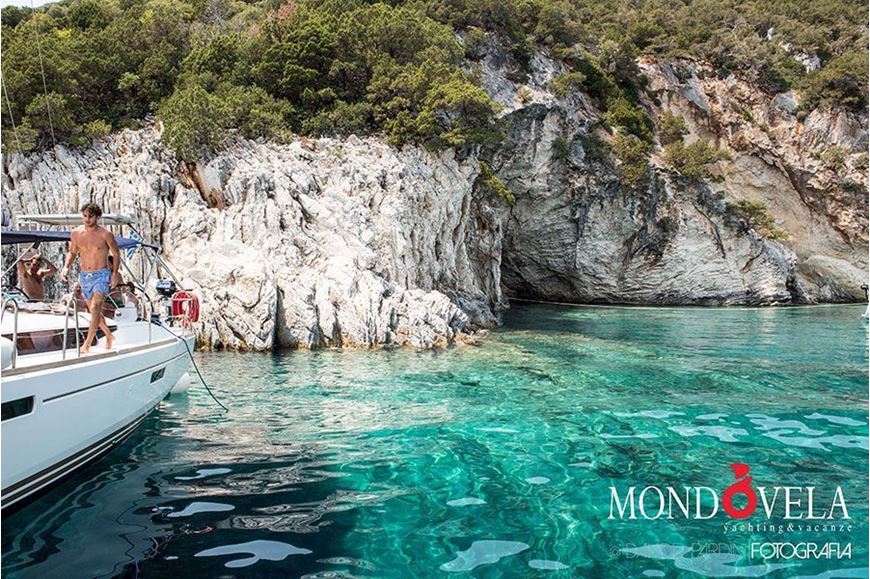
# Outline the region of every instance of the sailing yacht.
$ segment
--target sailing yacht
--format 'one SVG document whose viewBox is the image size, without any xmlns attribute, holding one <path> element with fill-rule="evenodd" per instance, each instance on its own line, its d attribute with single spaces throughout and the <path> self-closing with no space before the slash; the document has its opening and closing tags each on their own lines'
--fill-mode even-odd
<svg viewBox="0 0 870 579">
<path fill-rule="evenodd" d="M 2 315 L 2 370 L 0 439 L 2 443 L 2 489 L 0 505 L 5 513 L 102 455 L 127 438 L 159 404 L 176 384 L 189 380 L 187 372 L 194 343 L 193 323 L 198 319 L 198 300 L 190 292 L 178 291 L 177 278 L 158 280 L 153 291 L 146 291 L 146 283 L 163 272 L 171 272 L 155 246 L 144 242 L 134 229 L 134 238 L 115 236 L 121 250 L 142 252 L 136 257 L 145 275 L 139 278 L 124 264 L 139 291 L 138 305 L 122 305 L 106 320 L 115 340 L 111 350 L 105 349 L 101 341 L 85 354 L 80 349 L 90 321 L 79 300 L 70 294 L 59 303 L 28 302 L 15 290 L 5 291 Z M 79 224 L 79 215 L 20 216 L 16 221 L 44 227 L 38 230 L 22 229 L 2 232 L 2 246 L 63 242 L 69 240 L 69 232 L 54 228 Z M 106 214 L 103 225 L 132 227 L 133 218 Z"/>
</svg>

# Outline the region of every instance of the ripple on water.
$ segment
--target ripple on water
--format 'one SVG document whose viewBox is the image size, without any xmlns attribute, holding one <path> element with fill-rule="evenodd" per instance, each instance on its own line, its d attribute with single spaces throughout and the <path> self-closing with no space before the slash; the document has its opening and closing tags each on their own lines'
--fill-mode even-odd
<svg viewBox="0 0 870 579">
<path fill-rule="evenodd" d="M 668 428 L 683 437 L 708 436 L 716 438 L 722 442 L 731 443 L 740 442 L 737 436 L 746 436 L 749 434 L 747 430 L 740 428 L 734 428 L 716 425 L 718 426 L 672 426 Z"/>
<path fill-rule="evenodd" d="M 482 540 L 473 542 L 469 549 L 457 553 L 457 557 L 453 560 L 440 566 L 441 571 L 452 572 L 462 572 L 471 571 L 479 566 L 498 562 L 503 558 L 520 553 L 530 548 L 527 544 L 519 542 L 496 540 Z"/>
<path fill-rule="evenodd" d="M 659 419 L 665 419 L 676 416 L 684 416 L 685 412 L 673 411 L 665 411 L 652 410 L 648 411 L 641 411 L 632 413 L 615 411 L 612 414 L 619 417 L 641 417 Z"/>
<path fill-rule="evenodd" d="M 229 504 L 212 502 L 193 502 L 180 511 L 172 512 L 167 515 L 168 518 L 174 518 L 187 517 L 195 514 L 207 512 L 224 512 L 233 510 L 235 507 Z"/>
<path fill-rule="evenodd" d="M 457 507 L 486 504 L 486 501 L 482 499 L 474 497 L 466 497 L 459 499 L 451 500 L 446 502 L 447 506 Z"/>
<path fill-rule="evenodd" d="M 689 556 L 693 551 L 692 547 L 680 545 L 660 544 L 653 544 L 639 547 L 626 548 L 620 549 L 625 554 L 653 559 L 673 561 L 676 568 L 695 573 L 705 577 L 760 577 L 780 569 L 785 569 L 793 566 L 788 564 L 771 564 L 736 566 L 732 564 L 743 558 L 739 555 L 728 553 L 705 553 L 694 557 Z"/>
<path fill-rule="evenodd" d="M 566 565 L 557 561 L 536 559 L 528 562 L 529 567 L 540 570 L 565 570 L 570 568 Z"/>
<path fill-rule="evenodd" d="M 209 549 L 196 553 L 194 557 L 209 557 L 242 554 L 250 554 L 250 557 L 231 560 L 224 564 L 226 568 L 238 568 L 247 567 L 256 563 L 261 560 L 280 561 L 292 555 L 304 555 L 311 554 L 312 550 L 296 547 L 291 544 L 268 540 L 255 540 L 249 542 L 222 546 Z"/>
<path fill-rule="evenodd" d="M 847 417 L 835 416 L 818 413 L 814 413 L 804 417 L 811 420 L 825 420 L 831 423 L 840 425 L 851 426 L 865 426 L 867 422 L 851 419 Z"/>
<path fill-rule="evenodd" d="M 195 476 L 176 476 L 174 479 L 186 481 L 202 479 L 212 476 L 230 473 L 232 470 L 228 468 L 215 468 L 211 469 L 198 469 Z"/>
</svg>

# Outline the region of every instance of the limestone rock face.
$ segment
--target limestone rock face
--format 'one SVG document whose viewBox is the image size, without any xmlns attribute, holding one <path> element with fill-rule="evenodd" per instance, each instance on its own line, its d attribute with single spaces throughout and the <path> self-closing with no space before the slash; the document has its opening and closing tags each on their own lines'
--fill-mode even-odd
<svg viewBox="0 0 870 579">
<path fill-rule="evenodd" d="M 507 296 L 584 303 L 669 304 L 778 304 L 862 300 L 867 271 L 867 118 L 843 111 L 819 110 L 803 114 L 796 93 L 766 94 L 737 77 L 720 78 L 705 64 L 684 60 L 637 62 L 647 81 L 643 101 L 655 123 L 668 111 L 686 119 L 689 142 L 700 138 L 728 151 L 731 158 L 711 166 L 712 179 L 689 180 L 667 165 L 657 142 L 650 161 L 648 185 L 639 189 L 622 185 L 603 114 L 583 92 L 556 96 L 551 82 L 569 69 L 541 52 L 533 55 L 526 75 L 499 41 L 490 38 L 477 62 L 467 64 L 501 108 L 504 142 L 481 150 L 433 153 L 418 147 L 393 148 L 376 138 L 298 139 L 286 146 L 235 139 L 219 156 L 180 166 L 161 144 L 159 127 L 122 131 L 88 147 L 3 157 L 3 208 L 10 214 L 75 212 L 85 200 L 100 203 L 106 211 L 135 214 L 142 234 L 161 245 L 170 264 L 204 301 L 197 334 L 205 346 L 263 350 L 276 346 L 311 347 L 439 346 L 466 339 L 475 329 L 496 325 Z M 735 215 L 733 204 L 741 200 L 763 201 L 786 239 L 768 240 Z M 513 207 L 488 197 L 475 186 L 483 158 L 517 198 Z"/>
<path fill-rule="evenodd" d="M 496 325 L 495 313 L 502 305 L 499 274 L 501 229 L 497 214 L 471 192 L 479 166 L 476 158 L 457 159 L 451 151 L 435 154 L 411 147 L 398 151 L 375 139 L 300 140 L 288 145 L 270 145 L 241 140 L 207 163 L 179 169 L 161 145 L 158 128 L 117 133 L 103 143 L 73 152 L 65 148 L 24 158 L 14 155 L 5 160 L 4 204 L 12 214 L 74 212 L 83 200 L 94 199 L 107 211 L 137 214 L 143 235 L 161 244 L 165 254 L 185 285 L 204 299 L 198 331 L 202 345 L 261 350 L 277 345 L 303 347 L 409 345 L 419 347 L 445 345 L 466 337 L 475 328 Z"/>
<path fill-rule="evenodd" d="M 731 161 L 717 163 L 709 187 L 729 202 L 744 199 L 763 201 L 789 238 L 782 243 L 796 254 L 795 280 L 798 301 L 848 301 L 864 299 L 860 286 L 867 278 L 868 207 L 867 202 L 867 117 L 842 110 L 816 109 L 807 114 L 798 111 L 799 99 L 795 92 L 769 96 L 735 75 L 720 79 L 709 66 L 689 61 L 665 63 L 646 60 L 639 63 L 650 81 L 648 92 L 659 104 L 650 104 L 655 112 L 670 110 L 684 116 L 690 129 L 690 139 L 704 138 L 729 151 Z M 696 96 L 696 102 L 683 97 L 686 91 Z"/>
<path fill-rule="evenodd" d="M 684 117 L 690 130 L 686 142 L 701 138 L 727 150 L 732 158 L 712 167 L 713 179 L 691 183 L 662 162 L 658 147 L 653 155 L 648 186 L 638 191 L 620 184 L 618 162 L 609 151 L 610 133 L 602 128 L 603 114 L 581 93 L 556 99 L 548 83 L 565 69 L 560 63 L 539 55 L 531 61 L 532 70 L 523 84 L 506 80 L 517 77 L 517 64 L 494 42 L 479 65 L 484 86 L 503 106 L 507 139 L 493 154 L 493 167 L 518 198 L 514 207 L 500 209 L 504 231 L 502 276 L 507 296 L 586 303 L 669 304 L 772 304 L 862 300 L 861 284 L 867 277 L 867 120 L 842 111 L 815 111 L 799 122 L 797 117 L 798 97 L 792 93 L 770 96 L 735 78 L 719 79 L 703 65 L 686 61 L 663 63 L 642 59 L 639 64 L 648 81 L 645 105 L 655 121 L 667 110 Z M 766 240 L 731 213 L 728 205 L 743 199 L 764 201 L 778 225 L 789 234 L 783 242 Z M 836 170 L 822 160 L 832 145 L 843 158 Z"/>
</svg>

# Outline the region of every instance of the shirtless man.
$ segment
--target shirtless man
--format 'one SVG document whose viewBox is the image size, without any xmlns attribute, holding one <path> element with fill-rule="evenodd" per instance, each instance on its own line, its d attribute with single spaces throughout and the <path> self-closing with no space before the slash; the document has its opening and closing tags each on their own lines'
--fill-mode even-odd
<svg viewBox="0 0 870 579">
<path fill-rule="evenodd" d="M 102 304 L 111 287 L 116 286 L 120 281 L 118 270 L 120 263 L 120 252 L 113 234 L 98 224 L 103 209 L 93 203 L 87 203 L 81 209 L 83 225 L 74 229 L 71 233 L 69 252 L 60 276 L 66 281 L 69 268 L 77 256 L 81 256 L 81 272 L 79 278 L 79 284 L 91 315 L 91 320 L 86 339 L 81 348 L 82 353 L 87 353 L 93 344 L 98 326 L 106 335 L 106 349 L 111 349 L 113 342 L 113 337 L 102 315 Z M 107 267 L 107 259 L 110 253 L 114 256 L 111 270 Z"/>
<path fill-rule="evenodd" d="M 20 288 L 30 300 L 39 301 L 43 301 L 45 296 L 44 281 L 45 278 L 57 273 L 57 268 L 52 264 L 43 258 L 38 253 L 33 255 L 22 255 L 17 263 L 18 275 L 18 281 Z"/>
</svg>

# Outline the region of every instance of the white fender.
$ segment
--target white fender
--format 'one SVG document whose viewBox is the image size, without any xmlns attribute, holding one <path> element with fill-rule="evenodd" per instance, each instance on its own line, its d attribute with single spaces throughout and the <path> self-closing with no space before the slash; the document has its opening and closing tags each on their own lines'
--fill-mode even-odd
<svg viewBox="0 0 870 579">
<path fill-rule="evenodd" d="M 0 352 L 2 352 L 2 356 L 0 356 L 2 359 L 2 369 L 5 369 L 11 365 L 12 361 L 12 356 L 14 348 L 13 342 L 4 337 L 0 339 L 0 343 L 2 343 L 2 346 L 0 346 Z"/>
<path fill-rule="evenodd" d="M 191 383 L 191 378 L 188 372 L 185 372 L 179 379 L 176 383 L 171 390 L 171 394 L 183 393 L 187 391 Z"/>
</svg>

